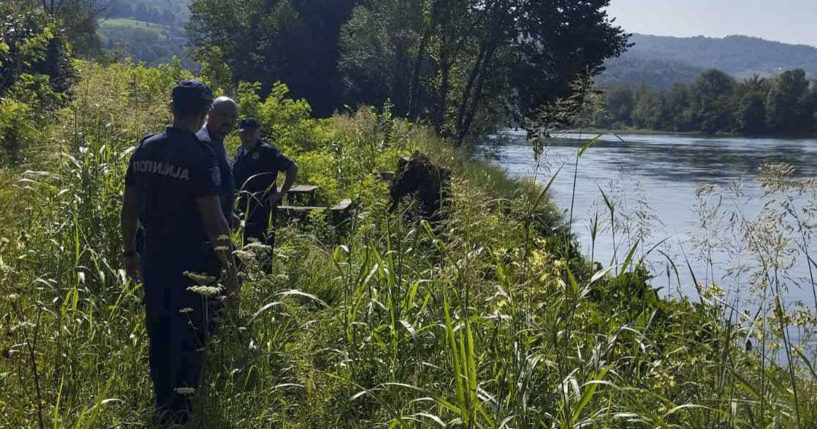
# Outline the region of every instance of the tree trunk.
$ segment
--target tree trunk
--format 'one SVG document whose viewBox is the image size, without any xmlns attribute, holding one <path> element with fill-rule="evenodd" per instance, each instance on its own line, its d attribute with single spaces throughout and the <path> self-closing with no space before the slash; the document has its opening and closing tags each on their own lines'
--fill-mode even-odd
<svg viewBox="0 0 817 429">
<path fill-rule="evenodd" d="M 447 55 L 446 55 L 444 59 L 441 56 L 441 83 L 438 95 L 438 101 L 433 124 L 435 131 L 438 135 L 442 134 L 445 117 L 445 113 L 447 106 L 447 98 L 450 85 L 450 73 L 451 65 Z"/>
<path fill-rule="evenodd" d="M 472 98 L 471 107 L 467 112 L 465 120 L 460 130 L 458 130 L 457 143 L 458 145 L 462 145 L 469 132 L 482 98 L 486 73 L 495 51 L 494 49 L 490 49 L 486 55 L 484 61 L 484 66 L 482 71 L 479 75 L 476 85 L 474 94 Z"/>
<path fill-rule="evenodd" d="M 462 139 L 461 138 L 464 134 L 462 130 L 466 113 L 474 86 L 478 77 L 483 70 L 485 63 L 485 57 L 487 53 L 487 40 L 483 40 L 477 59 L 475 62 L 471 72 L 466 86 L 463 91 L 462 98 L 459 105 L 456 123 L 457 144 L 462 144 Z"/>
<path fill-rule="evenodd" d="M 417 58 L 415 62 L 411 83 L 410 90 L 408 117 L 411 119 L 416 121 L 419 115 L 418 111 L 419 97 L 420 76 L 428 40 L 430 38 L 432 25 L 428 23 L 423 33 L 418 50 Z"/>
</svg>

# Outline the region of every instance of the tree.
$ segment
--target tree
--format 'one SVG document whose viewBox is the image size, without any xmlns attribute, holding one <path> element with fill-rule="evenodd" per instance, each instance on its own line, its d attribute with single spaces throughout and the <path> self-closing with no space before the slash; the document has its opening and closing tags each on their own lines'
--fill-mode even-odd
<svg viewBox="0 0 817 429">
<path fill-rule="evenodd" d="M 342 49 L 341 63 L 355 65 L 341 68 L 350 89 L 367 85 L 360 73 L 369 64 L 397 62 L 388 81 L 396 82 L 408 75 L 408 87 L 390 85 L 388 99 L 410 99 L 407 107 L 397 106 L 397 112 L 413 118 L 428 119 L 440 134 L 453 136 L 460 145 L 472 134 L 477 135 L 511 119 L 518 123 L 542 105 L 571 94 L 570 84 L 581 75 L 597 73 L 604 59 L 618 54 L 626 47 L 626 36 L 620 28 L 613 26 L 604 9 L 610 1 L 598 0 L 577 2 L 565 0 L 546 2 L 527 0 L 431 0 L 412 2 L 397 0 L 382 0 L 361 5 L 386 25 L 389 31 L 381 38 L 381 49 L 369 55 L 409 53 L 408 67 L 401 67 L 407 61 L 396 58 L 356 55 L 357 50 Z M 356 46 L 355 37 L 371 37 L 371 32 L 345 31 L 341 46 Z M 349 21 L 348 29 L 360 25 L 355 21 Z M 345 72 L 357 69 L 355 74 Z"/>
<path fill-rule="evenodd" d="M 59 22 L 74 53 L 83 56 L 89 57 L 99 54 L 101 43 L 97 34 L 97 18 L 112 4 L 108 3 L 103 4 L 95 0 L 39 0 L 39 4 L 47 14 Z"/>
<path fill-rule="evenodd" d="M 616 87 L 607 91 L 606 96 L 606 105 L 609 113 L 614 124 L 621 124 L 627 126 L 632 125 L 632 115 L 635 105 L 635 101 L 633 91 L 627 87 Z"/>
<path fill-rule="evenodd" d="M 394 50 L 394 43 L 390 38 L 387 23 L 372 10 L 364 7 L 355 7 L 350 20 L 342 27 L 340 41 L 340 60 L 338 69 L 342 79 L 344 96 L 360 104 L 381 106 L 391 97 L 404 100 L 409 94 L 400 94 L 396 88 L 399 84 L 396 78 L 399 66 Z"/>
<path fill-rule="evenodd" d="M 0 5 L 0 98 L 19 85 L 36 82 L 41 79 L 31 79 L 32 75 L 44 77 L 49 87 L 48 92 L 58 93 L 66 91 L 70 85 L 73 74 L 68 48 L 59 30 L 58 23 L 28 2 L 22 1 L 11 1 Z M 40 101 L 54 98 L 49 94 L 35 94 Z"/>
<path fill-rule="evenodd" d="M 614 120 L 625 123 L 629 118 L 634 126 L 655 130 L 689 131 L 706 133 L 735 132 L 748 136 L 774 135 L 795 136 L 807 136 L 813 134 L 817 117 L 817 86 L 811 86 L 802 70 L 786 71 L 776 78 L 763 78 L 757 75 L 738 83 L 733 78 L 718 70 L 710 70 L 701 74 L 693 85 L 676 84 L 670 91 L 664 90 L 658 91 L 643 85 L 632 94 L 634 105 L 630 111 L 626 87 L 608 89 L 606 104 Z M 627 119 L 628 109 L 631 115 Z"/>
<path fill-rule="evenodd" d="M 668 129 L 678 132 L 697 131 L 693 109 L 693 97 L 691 87 L 683 84 L 675 84 L 665 97 L 665 103 L 670 122 Z"/>
<path fill-rule="evenodd" d="M 337 69 L 340 27 L 351 14 L 355 0 L 194 0 L 190 7 L 191 16 L 187 27 L 189 37 L 195 48 L 193 57 L 200 61 L 216 61 L 226 64 L 233 74 L 233 83 L 244 81 L 261 83 L 262 95 L 266 95 L 277 81 L 287 83 L 293 97 L 307 99 L 319 117 L 330 115 L 340 104 L 340 81 Z M 217 58 L 212 57 L 214 52 L 219 53 Z"/>
<path fill-rule="evenodd" d="M 69 88 L 73 75 L 68 48 L 60 33 L 58 24 L 42 10 L 27 2 L 13 0 L 0 4 L 0 165 L 15 164 L 25 159 L 24 147 L 36 137 L 37 121 L 44 113 L 59 107 L 63 98 L 62 93 Z"/>
<path fill-rule="evenodd" d="M 654 130 L 660 130 L 665 129 L 665 124 L 663 119 L 665 108 L 662 97 L 655 91 L 643 85 L 636 91 L 635 97 L 636 101 L 633 113 L 633 122 L 637 127 Z"/>
<path fill-rule="evenodd" d="M 759 136 L 767 133 L 766 120 L 766 99 L 770 89 L 769 80 L 756 75 L 740 83 L 737 87 L 735 94 L 735 98 L 737 101 L 735 117 L 737 130 L 744 135 L 751 136 Z"/>
<path fill-rule="evenodd" d="M 695 121 L 698 125 L 698 129 L 709 134 L 720 132 L 731 132 L 733 128 L 732 99 L 735 90 L 736 82 L 732 77 L 717 69 L 713 69 L 703 72 L 697 79 L 693 91 L 693 109 Z"/>
<path fill-rule="evenodd" d="M 766 119 L 766 114 L 764 98 L 762 94 L 755 92 L 751 92 L 746 94 L 739 100 L 737 108 L 736 117 L 737 127 L 738 131 L 744 135 L 751 136 L 758 136 L 763 135 L 766 131 L 765 121 Z"/>
<path fill-rule="evenodd" d="M 814 130 L 814 106 L 809 89 L 810 85 L 803 69 L 784 72 L 776 79 L 769 92 L 766 103 L 766 108 L 769 130 L 777 134 L 794 136 L 811 134 Z"/>
<path fill-rule="evenodd" d="M 579 76 L 587 74 L 594 76 L 603 71 L 602 65 L 605 59 L 619 56 L 626 49 L 629 36 L 609 19 L 606 10 L 609 5 L 609 0 L 576 1 L 572 0 L 545 1 L 522 1 L 520 6 L 519 29 L 511 34 L 512 48 L 515 58 L 513 70 L 513 87 L 522 96 L 518 104 L 522 115 L 527 115 L 539 106 L 560 97 L 569 96 L 571 85 Z"/>
</svg>

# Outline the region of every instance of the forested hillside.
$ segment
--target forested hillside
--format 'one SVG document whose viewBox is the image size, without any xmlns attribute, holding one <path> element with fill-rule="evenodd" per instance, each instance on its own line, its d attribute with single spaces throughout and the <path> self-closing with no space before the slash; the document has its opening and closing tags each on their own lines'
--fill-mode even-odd
<svg viewBox="0 0 817 429">
<path fill-rule="evenodd" d="M 693 82 L 703 69 L 683 62 L 658 58 L 642 57 L 625 53 L 620 57 L 608 60 L 605 64 L 606 70 L 598 76 L 597 83 L 604 87 L 629 86 L 637 86 L 642 84 L 655 89 L 666 89 L 671 88 L 676 84 L 687 84 Z"/>
<path fill-rule="evenodd" d="M 600 83 L 638 85 L 644 83 L 653 88 L 659 89 L 671 87 L 675 83 L 691 83 L 694 79 L 692 72 L 711 68 L 720 69 L 738 79 L 749 78 L 756 74 L 762 77 L 773 77 L 785 70 L 804 69 L 810 79 L 817 76 L 817 47 L 801 45 L 794 45 L 743 36 L 731 36 L 724 38 L 696 37 L 690 38 L 682 38 L 633 34 L 629 41 L 633 44 L 621 58 L 609 60 L 605 65 L 609 68 L 599 79 Z"/>
</svg>

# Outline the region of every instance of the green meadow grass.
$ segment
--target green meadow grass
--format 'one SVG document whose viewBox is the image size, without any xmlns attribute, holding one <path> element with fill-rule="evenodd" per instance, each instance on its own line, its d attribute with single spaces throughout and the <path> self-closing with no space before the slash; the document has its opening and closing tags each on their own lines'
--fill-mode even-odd
<svg viewBox="0 0 817 429">
<path fill-rule="evenodd" d="M 242 110 L 255 113 L 273 134 L 273 141 L 302 166 L 301 182 L 320 184 L 322 204 L 350 197 L 357 203 L 351 221 L 336 229 L 318 216 L 280 229 L 275 250 L 252 243 L 236 253 L 246 266 L 239 306 L 223 315 L 221 331 L 207 348 L 206 381 L 192 399 L 200 421 L 190 427 L 227 428 L 427 428 L 808 428 L 817 426 L 817 378 L 809 351 L 788 343 L 778 327 L 792 324 L 813 332 L 814 319 L 794 320 L 769 293 L 766 311 L 738 322 L 726 304 L 711 295 L 696 301 L 663 299 L 650 284 L 651 275 L 640 263 L 638 245 L 621 250 L 616 266 L 602 266 L 579 255 L 568 223 L 546 195 L 550 184 L 517 181 L 433 135 L 428 129 L 366 109 L 324 120 L 309 119 L 309 106 L 287 99 L 281 86 L 265 101 L 241 91 Z M 118 216 L 125 165 L 140 136 L 161 129 L 169 120 L 165 102 L 174 83 L 189 75 L 179 68 L 80 63 L 81 78 L 68 105 L 39 124 L 41 136 L 26 164 L 3 170 L 0 192 L 0 349 L 0 428 L 87 428 L 148 427 L 152 400 L 140 285 L 126 281 L 121 270 Z M 386 187 L 375 173 L 393 169 L 399 157 L 421 150 L 452 171 L 452 194 L 445 221 L 432 224 L 415 219 L 410 202 L 391 212 Z M 274 273 L 264 275 L 257 267 L 274 251 Z M 773 260 L 773 247 L 756 246 L 757 251 Z M 790 365 L 779 365 L 784 351 Z"/>
<path fill-rule="evenodd" d="M 166 33 L 166 27 L 158 24 L 141 21 L 133 19 L 123 18 L 109 18 L 99 20 L 99 26 L 104 29 L 109 28 L 135 28 L 154 31 L 158 33 Z"/>
</svg>

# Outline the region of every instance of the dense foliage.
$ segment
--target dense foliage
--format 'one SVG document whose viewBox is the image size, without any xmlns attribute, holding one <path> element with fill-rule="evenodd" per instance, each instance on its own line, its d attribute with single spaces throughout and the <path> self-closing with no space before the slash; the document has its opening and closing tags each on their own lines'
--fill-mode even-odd
<svg viewBox="0 0 817 429">
<path fill-rule="evenodd" d="M 341 107 L 339 79 L 337 73 L 338 52 L 337 47 L 340 27 L 350 15 L 355 0 L 195 0 L 190 7 L 190 20 L 187 27 L 190 39 L 195 47 L 194 57 L 204 66 L 203 72 L 224 87 L 234 86 L 239 81 L 260 83 L 263 95 L 269 93 L 276 82 L 286 82 L 295 97 L 308 99 L 317 116 L 328 116 Z"/>
<path fill-rule="evenodd" d="M 501 172 L 467 157 L 423 127 L 369 110 L 322 120 L 310 119 L 308 103 L 287 98 L 285 86 L 274 86 L 268 98 L 258 97 L 258 85 L 240 85 L 242 110 L 260 117 L 270 138 L 303 167 L 302 181 L 320 184 L 325 205 L 347 196 L 358 202 L 350 224 L 337 230 L 319 216 L 280 228 L 276 250 L 250 244 L 236 254 L 244 263 L 241 309 L 224 314 L 221 332 L 207 348 L 206 384 L 191 398 L 209 428 L 401 427 L 528 428 L 604 427 L 797 428 L 817 425 L 817 392 L 809 362 L 786 343 L 775 323 L 797 325 L 805 342 L 815 326 L 810 312 L 788 314 L 778 304 L 756 316 L 738 315 L 730 322 L 716 286 L 706 289 L 699 303 L 661 299 L 632 250 L 622 263 L 603 269 L 578 255 L 562 221 L 540 186 L 508 180 Z M 26 149 L 42 154 L 22 167 L 2 170 L 0 191 L 0 331 L 5 333 L 0 342 L 0 426 L 20 428 L 50 427 L 99 428 L 146 424 L 152 408 L 140 285 L 126 281 L 119 266 L 118 210 L 127 158 L 139 136 L 161 128 L 170 119 L 165 102 L 175 82 L 190 75 L 180 67 L 79 64 L 81 79 L 68 106 L 36 123 L 36 140 Z M 413 220 L 411 204 L 390 214 L 386 186 L 375 174 L 417 148 L 453 171 L 453 189 L 446 221 L 433 226 Z M 263 275 L 256 266 L 274 250 L 275 272 Z M 793 364 L 787 370 L 772 363 L 784 351 Z M 747 337 L 757 346 L 753 352 L 744 351 Z"/>
<path fill-rule="evenodd" d="M 622 128 L 633 127 L 642 129 L 679 132 L 698 132 L 707 134 L 734 133 L 749 136 L 813 136 L 817 122 L 817 90 L 806 77 L 804 70 L 785 71 L 775 78 L 756 77 L 739 82 L 719 70 L 709 70 L 700 74 L 694 83 L 687 85 L 677 84 L 668 90 L 654 90 L 643 85 L 634 89 L 630 87 L 608 87 L 598 108 L 605 110 L 584 124 L 588 126 Z"/>
<path fill-rule="evenodd" d="M 390 99 L 396 112 L 409 117 L 427 119 L 438 133 L 452 136 L 460 144 L 471 134 L 483 135 L 512 121 L 520 123 L 540 106 L 560 97 L 569 95 L 571 82 L 582 74 L 595 74 L 604 59 L 618 55 L 625 47 L 626 37 L 621 29 L 612 25 L 603 9 L 609 1 L 570 2 L 494 1 L 487 2 L 471 1 L 445 2 L 435 0 L 419 2 L 376 2 L 358 7 L 342 33 L 340 70 L 352 101 L 378 105 Z"/>
<path fill-rule="evenodd" d="M 0 4 L 0 166 L 20 162 L 26 155 L 22 149 L 35 138 L 33 123 L 39 118 L 47 114 L 60 103 L 71 84 L 73 73 L 68 47 L 62 36 L 58 23 L 42 11 L 18 1 Z"/>
<path fill-rule="evenodd" d="M 74 53 L 86 57 L 96 56 L 99 52 L 100 44 L 96 34 L 97 26 L 97 19 L 101 10 L 97 0 L 7 0 L 3 2 L 10 6 L 38 10 L 38 12 L 47 14 L 54 22 L 58 23 L 62 31 L 61 35 L 70 43 Z"/>
<path fill-rule="evenodd" d="M 464 1 L 356 1 L 332 2 L 333 7 L 321 7 L 321 2 L 272 0 L 245 2 L 198 0 L 191 5 L 190 36 L 206 74 L 239 81 L 261 82 L 263 94 L 278 80 L 287 84 L 296 96 L 306 98 L 321 117 L 341 108 L 341 101 L 350 105 L 391 105 L 391 112 L 400 116 L 428 121 L 438 133 L 453 137 L 459 143 L 509 121 L 520 122 L 540 105 L 570 92 L 570 83 L 580 75 L 596 73 L 604 59 L 618 55 L 625 47 L 626 37 L 622 30 L 611 23 L 604 10 L 608 0 L 537 2 L 526 0 Z"/>
<path fill-rule="evenodd" d="M 611 59 L 604 63 L 605 71 L 597 77 L 597 82 L 601 85 L 607 87 L 637 86 L 642 85 L 659 90 L 670 89 L 676 84 L 689 84 L 694 82 L 703 69 L 698 67 L 676 61 L 635 55 L 628 52 L 617 58 Z"/>
</svg>

